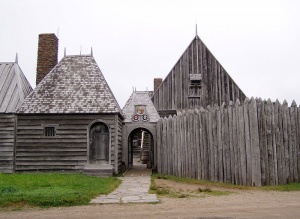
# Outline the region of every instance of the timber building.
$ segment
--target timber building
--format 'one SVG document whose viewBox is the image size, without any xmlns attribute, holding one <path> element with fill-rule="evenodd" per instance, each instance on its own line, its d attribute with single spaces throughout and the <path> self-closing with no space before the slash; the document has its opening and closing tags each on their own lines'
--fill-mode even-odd
<svg viewBox="0 0 300 219">
<path fill-rule="evenodd" d="M 27 95 L 32 91 L 32 88 L 18 64 L 18 60 L 17 55 L 15 62 L 1 62 L 0 65 L 0 172 L 10 173 L 14 171 L 14 165 L 15 161 L 14 154 L 16 126 L 16 120 L 15 111 L 21 104 L 24 100 Z"/>
<path fill-rule="evenodd" d="M 156 168 L 156 124 L 161 117 L 175 114 L 183 110 L 204 107 L 208 105 L 220 105 L 237 99 L 244 100 L 245 95 L 211 53 L 197 35 L 193 40 L 165 79 L 154 79 L 154 92 L 144 91 L 134 91 L 122 110 L 119 106 L 113 94 L 92 54 L 88 55 L 65 55 L 57 64 L 58 38 L 53 34 L 41 34 L 39 37 L 36 87 L 33 91 L 17 63 L 1 63 L 0 68 L 0 115 L 1 119 L 0 124 L 1 129 L 0 136 L 0 172 L 43 171 L 77 171 L 93 175 L 108 176 L 133 167 L 133 161 L 136 157 L 150 168 Z"/>
<path fill-rule="evenodd" d="M 155 106 L 160 115 L 164 116 L 173 115 L 180 111 L 187 109 L 191 109 L 216 105 L 221 106 L 224 101 L 228 105 L 230 101 L 234 101 L 238 99 L 243 102 L 246 96 L 202 41 L 197 34 L 188 47 L 164 80 L 160 84 L 160 79 L 156 79 L 155 84 L 156 87 L 154 95 L 152 99 Z"/>
</svg>

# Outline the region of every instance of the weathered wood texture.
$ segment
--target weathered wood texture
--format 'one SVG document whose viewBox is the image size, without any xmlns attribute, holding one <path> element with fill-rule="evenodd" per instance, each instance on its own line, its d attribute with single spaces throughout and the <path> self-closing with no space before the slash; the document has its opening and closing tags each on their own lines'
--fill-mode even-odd
<svg viewBox="0 0 300 219">
<path fill-rule="evenodd" d="M 74 115 L 70 114 L 66 115 L 25 115 L 21 114 L 17 116 L 17 123 L 15 169 L 16 171 L 57 170 L 82 170 L 87 161 L 88 135 L 89 132 L 88 127 L 93 121 L 100 120 L 105 123 L 110 127 L 111 139 L 111 163 L 115 168 L 116 174 L 119 170 L 120 172 L 122 156 L 122 119 L 116 114 L 92 114 Z M 44 126 L 50 126 L 55 124 L 56 128 L 56 136 L 44 136 Z"/>
<path fill-rule="evenodd" d="M 0 172 L 8 173 L 12 173 L 13 172 L 14 162 L 14 144 L 15 140 L 14 136 L 15 126 L 15 116 L 12 114 L 4 114 L 0 113 Z"/>
<path fill-rule="evenodd" d="M 299 125 L 300 117 L 299 113 L 300 109 L 294 101 L 290 108 L 285 101 L 282 106 L 277 100 L 274 104 L 270 100 L 266 101 L 245 98 L 246 99 L 242 105 L 238 100 L 234 105 L 231 101 L 227 108 L 224 103 L 221 107 L 215 106 L 193 111 L 189 110 L 175 116 L 162 119 L 157 123 L 158 172 L 162 174 L 169 174 L 177 176 L 243 185 L 261 186 L 264 185 L 276 185 L 296 182 L 300 181 L 299 173 L 300 161 L 299 157 L 300 151 L 300 130 Z"/>
<path fill-rule="evenodd" d="M 208 105 L 214 106 L 216 104 L 220 106 L 224 102 L 228 105 L 230 101 L 234 101 L 238 99 L 242 102 L 246 96 L 229 75 L 209 50 L 198 36 L 196 36 L 157 90 L 153 96 L 152 100 L 158 112 L 166 110 L 178 110 L 191 109 L 205 107 Z M 199 84 L 195 83 L 196 81 L 191 80 L 196 78 L 201 79 Z"/>
</svg>

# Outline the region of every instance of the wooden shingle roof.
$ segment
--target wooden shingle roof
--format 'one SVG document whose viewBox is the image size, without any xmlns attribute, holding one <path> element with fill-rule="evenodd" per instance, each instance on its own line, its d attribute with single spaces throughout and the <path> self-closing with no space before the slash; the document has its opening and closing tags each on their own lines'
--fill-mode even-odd
<svg viewBox="0 0 300 219">
<path fill-rule="evenodd" d="M 136 111 L 135 106 L 146 106 L 146 113 L 149 117 L 149 122 L 157 122 L 160 118 L 160 117 L 153 104 L 151 100 L 151 96 L 153 95 L 153 92 L 145 91 L 134 91 L 126 103 L 122 110 L 124 118 L 124 122 L 132 122 L 132 117 L 133 119 L 134 114 L 136 114 L 135 109 Z"/>
<path fill-rule="evenodd" d="M 16 108 L 19 107 L 24 100 L 27 95 L 33 90 L 22 71 L 17 62 L 1 62 L 0 65 L 0 113 L 11 113 L 15 112 Z"/>
<path fill-rule="evenodd" d="M 121 110 L 113 94 L 95 60 L 91 55 L 81 55 L 79 56 L 67 56 L 62 59 L 47 75 L 37 86 L 34 90 L 25 100 L 19 109 L 18 113 L 87 113 L 119 113 Z"/>
</svg>

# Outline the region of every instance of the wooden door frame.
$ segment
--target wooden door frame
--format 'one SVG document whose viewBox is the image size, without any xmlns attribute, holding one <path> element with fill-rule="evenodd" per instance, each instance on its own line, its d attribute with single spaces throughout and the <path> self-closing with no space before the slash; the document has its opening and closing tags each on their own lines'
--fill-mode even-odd
<svg viewBox="0 0 300 219">
<path fill-rule="evenodd" d="M 111 165 L 111 129 L 109 125 L 107 123 L 100 119 L 98 119 L 93 121 L 88 125 L 87 130 L 87 163 L 88 165 L 92 164 L 90 162 L 90 154 L 89 156 L 90 148 L 90 129 L 93 125 L 97 123 L 101 123 L 107 126 L 108 130 L 109 139 L 108 142 L 108 158 L 109 156 L 108 164 L 105 165 Z"/>
</svg>

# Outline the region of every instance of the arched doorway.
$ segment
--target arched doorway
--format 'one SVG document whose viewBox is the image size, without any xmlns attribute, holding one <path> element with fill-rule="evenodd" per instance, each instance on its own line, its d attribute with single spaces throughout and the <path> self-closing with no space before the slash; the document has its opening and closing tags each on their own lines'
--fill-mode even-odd
<svg viewBox="0 0 300 219">
<path fill-rule="evenodd" d="M 109 138 L 110 140 L 109 133 L 109 129 L 107 125 L 105 123 L 101 122 L 97 122 L 92 125 L 91 126 L 89 130 L 89 164 L 109 164 L 110 159 L 109 150 Z"/>
<path fill-rule="evenodd" d="M 152 168 L 154 160 L 154 141 L 152 133 L 148 130 L 144 128 L 136 128 L 129 134 L 128 141 L 128 165 L 129 169 L 134 168 L 138 166 L 140 168 Z"/>
</svg>

